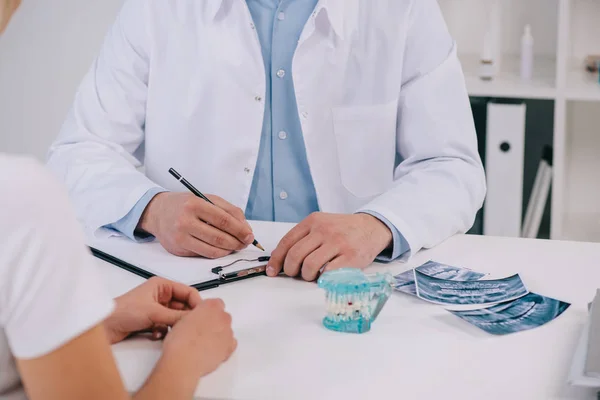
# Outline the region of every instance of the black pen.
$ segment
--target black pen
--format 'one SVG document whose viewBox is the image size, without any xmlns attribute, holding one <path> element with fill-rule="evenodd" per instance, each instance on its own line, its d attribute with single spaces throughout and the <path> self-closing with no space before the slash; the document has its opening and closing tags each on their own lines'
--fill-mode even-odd
<svg viewBox="0 0 600 400">
<path fill-rule="evenodd" d="M 184 178 L 174 169 L 170 167 L 169 172 L 170 174 L 195 195 L 212 204 L 216 206 L 213 202 L 204 195 L 198 190 L 190 183 Z M 265 251 L 264 247 L 255 239 L 252 244 L 263 251 Z"/>
</svg>

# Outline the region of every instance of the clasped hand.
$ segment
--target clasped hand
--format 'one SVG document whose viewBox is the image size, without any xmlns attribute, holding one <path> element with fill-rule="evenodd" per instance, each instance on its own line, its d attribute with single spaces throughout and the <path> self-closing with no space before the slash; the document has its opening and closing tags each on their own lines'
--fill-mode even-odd
<svg viewBox="0 0 600 400">
<path fill-rule="evenodd" d="M 234 337 L 231 325 L 232 318 L 225 310 L 223 300 L 217 299 L 202 300 L 197 290 L 186 285 L 160 278 L 154 277 L 127 293 L 115 299 L 115 310 L 104 322 L 105 331 L 111 344 L 117 343 L 134 334 L 150 331 L 154 340 L 165 338 L 164 353 L 181 360 L 190 358 L 194 368 L 202 376 L 211 372 L 229 357 L 237 347 L 237 342 Z"/>
</svg>

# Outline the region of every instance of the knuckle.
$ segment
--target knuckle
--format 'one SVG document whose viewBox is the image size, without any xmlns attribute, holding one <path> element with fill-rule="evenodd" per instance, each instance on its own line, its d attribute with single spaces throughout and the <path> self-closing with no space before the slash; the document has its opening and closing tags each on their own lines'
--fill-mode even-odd
<svg viewBox="0 0 600 400">
<path fill-rule="evenodd" d="M 230 224 L 230 222 L 228 216 L 224 215 L 222 215 L 218 217 L 216 223 L 219 228 L 224 229 L 228 228 Z"/>
<path fill-rule="evenodd" d="M 319 212 L 312 212 L 311 215 L 310 213 L 306 219 L 306 221 L 310 223 L 314 223 L 314 222 L 318 221 L 319 217 Z"/>
<path fill-rule="evenodd" d="M 284 236 L 281 241 L 281 246 L 285 248 L 290 248 L 293 244 L 292 239 L 288 236 Z"/>
<path fill-rule="evenodd" d="M 214 240 L 215 245 L 222 247 L 227 242 L 224 236 L 222 235 L 216 235 L 213 240 Z"/>
<path fill-rule="evenodd" d="M 331 227 L 329 224 L 319 222 L 314 225 L 313 229 L 317 232 L 323 235 L 328 236 L 332 234 L 333 234 Z"/>
<path fill-rule="evenodd" d="M 169 282 L 164 278 L 156 276 L 149 278 L 148 281 L 149 282 L 156 285 L 167 283 Z"/>
<path fill-rule="evenodd" d="M 223 314 L 223 320 L 224 324 L 228 326 L 228 327 L 231 326 L 232 322 L 232 317 L 229 313 L 225 312 Z"/>
</svg>

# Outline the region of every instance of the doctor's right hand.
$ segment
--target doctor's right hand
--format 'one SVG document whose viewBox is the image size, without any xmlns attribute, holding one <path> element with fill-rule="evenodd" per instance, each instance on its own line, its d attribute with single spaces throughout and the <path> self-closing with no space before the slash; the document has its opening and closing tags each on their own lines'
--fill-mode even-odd
<svg viewBox="0 0 600 400">
<path fill-rule="evenodd" d="M 174 255 L 187 257 L 194 256 L 201 256 L 212 259 L 223 257 L 246 247 L 254 241 L 254 236 L 242 210 L 217 196 L 206 195 L 215 205 L 189 193 L 164 192 L 157 195 L 152 199 L 146 208 L 140 220 L 138 228 L 156 237 L 165 249 Z"/>
</svg>

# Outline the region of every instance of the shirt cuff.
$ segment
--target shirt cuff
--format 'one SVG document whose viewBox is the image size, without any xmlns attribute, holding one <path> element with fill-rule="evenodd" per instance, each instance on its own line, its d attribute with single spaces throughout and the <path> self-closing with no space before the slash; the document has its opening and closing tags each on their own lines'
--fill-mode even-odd
<svg viewBox="0 0 600 400">
<path fill-rule="evenodd" d="M 155 237 L 147 233 L 136 230 L 142 215 L 147 206 L 154 196 L 167 190 L 158 187 L 150 189 L 146 192 L 129 212 L 121 219 L 111 224 L 105 226 L 105 228 L 116 230 L 132 240 L 138 242 L 143 242 L 152 241 Z"/>
<path fill-rule="evenodd" d="M 376 259 L 377 261 L 386 262 L 394 261 L 395 260 L 405 253 L 410 250 L 408 243 L 404 237 L 394 225 L 387 219 L 380 214 L 376 212 L 368 210 L 365 210 L 360 213 L 365 213 L 373 216 L 378 219 L 382 222 L 389 228 L 392 233 L 393 238 L 392 245 L 383 251 Z"/>
</svg>

